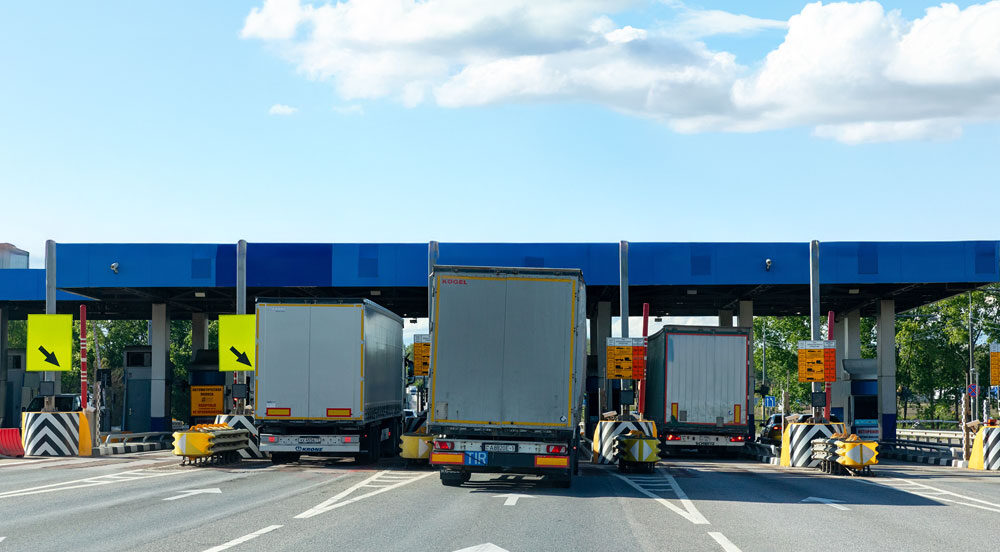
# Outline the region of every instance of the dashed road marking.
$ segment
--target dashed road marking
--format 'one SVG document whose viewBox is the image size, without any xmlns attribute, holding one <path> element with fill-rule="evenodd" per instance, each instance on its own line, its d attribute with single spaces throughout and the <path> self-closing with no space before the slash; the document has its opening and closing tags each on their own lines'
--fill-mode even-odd
<svg viewBox="0 0 1000 552">
<path fill-rule="evenodd" d="M 378 472 L 378 473 L 354 485 L 312 508 L 295 516 L 296 519 L 306 519 L 358 501 L 414 482 L 434 474 L 436 472 L 429 472 L 420 474 L 403 479 L 392 476 L 397 474 L 388 470 Z M 357 496 L 342 500 L 352 493 L 364 487 L 374 488 L 375 490 Z"/>
<path fill-rule="evenodd" d="M 717 532 L 709 532 L 708 535 L 712 537 L 723 549 L 726 552 L 741 552 L 741 549 L 739 548 L 721 533 Z"/>
<path fill-rule="evenodd" d="M 871 481 L 863 479 L 857 479 L 863 483 L 884 487 L 938 501 L 947 502 L 979 509 L 1000 513 L 1000 505 L 986 501 L 966 496 L 913 481 L 899 478 L 880 478 L 880 481 Z"/>
<path fill-rule="evenodd" d="M 272 525 L 254 532 L 203 551 L 206 552 L 219 552 L 248 541 L 262 535 L 283 527 L 283 525 Z"/>
<path fill-rule="evenodd" d="M 612 474 L 621 479 L 636 489 L 694 524 L 709 524 L 708 520 L 701 514 L 677 483 L 675 479 L 658 468 L 658 475 L 635 475 L 627 476 L 612 472 Z M 671 491 L 683 507 L 679 507 L 660 495 Z"/>
</svg>

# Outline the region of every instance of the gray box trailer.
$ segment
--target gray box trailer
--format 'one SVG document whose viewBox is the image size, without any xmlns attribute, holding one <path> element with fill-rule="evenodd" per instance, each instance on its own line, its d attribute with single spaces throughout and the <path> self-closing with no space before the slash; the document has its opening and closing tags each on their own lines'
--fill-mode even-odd
<svg viewBox="0 0 1000 552">
<path fill-rule="evenodd" d="M 332 456 L 355 456 L 373 462 L 382 452 L 394 454 L 401 425 L 404 379 L 403 365 L 402 318 L 369 300 L 287 299 L 259 299 L 256 306 L 257 338 L 255 389 L 255 420 L 260 429 L 260 446 L 277 463 L 297 460 L 301 454 Z"/>
<path fill-rule="evenodd" d="M 673 449 L 716 449 L 723 447 L 743 447 L 751 431 L 748 424 L 749 392 L 749 329 L 700 326 L 665 326 L 647 339 L 647 366 L 643 392 L 646 418 L 656 423 L 661 442 L 661 451 L 668 453 Z"/>
<path fill-rule="evenodd" d="M 428 430 L 436 436 L 430 462 L 441 467 L 442 482 L 449 485 L 462 484 L 474 472 L 506 472 L 548 474 L 567 486 L 576 467 L 576 450 L 586 364 L 586 289 L 580 270 L 567 269 L 467 267 L 436 266 L 432 275 L 431 384 Z"/>
</svg>

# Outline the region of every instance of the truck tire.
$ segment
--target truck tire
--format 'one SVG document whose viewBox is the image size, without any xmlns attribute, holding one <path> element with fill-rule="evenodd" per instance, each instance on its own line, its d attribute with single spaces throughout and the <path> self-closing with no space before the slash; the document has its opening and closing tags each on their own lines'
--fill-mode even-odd
<svg viewBox="0 0 1000 552">
<path fill-rule="evenodd" d="M 446 486 L 457 487 L 471 478 L 471 474 L 466 473 L 454 470 L 442 470 L 440 473 L 440 478 L 442 485 Z"/>
<path fill-rule="evenodd" d="M 551 476 L 554 480 L 553 482 L 555 487 L 564 489 L 571 488 L 573 476 L 572 471 L 567 470 L 567 473 L 561 475 L 555 476 Z"/>
</svg>

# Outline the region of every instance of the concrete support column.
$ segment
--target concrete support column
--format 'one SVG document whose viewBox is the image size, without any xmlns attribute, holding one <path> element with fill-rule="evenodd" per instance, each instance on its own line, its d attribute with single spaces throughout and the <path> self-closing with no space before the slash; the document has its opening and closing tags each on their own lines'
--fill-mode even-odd
<svg viewBox="0 0 1000 552">
<path fill-rule="evenodd" d="M 166 304 L 161 303 L 152 305 L 150 341 L 151 349 L 150 411 L 150 431 L 168 431 L 171 426 L 169 409 L 169 390 L 167 386 L 169 361 L 170 323 Z"/>
<path fill-rule="evenodd" d="M 191 344 L 192 356 L 199 350 L 206 349 L 208 345 L 208 322 L 206 313 L 192 313 Z"/>
<path fill-rule="evenodd" d="M 726 309 L 720 309 L 718 312 L 718 323 L 719 327 L 733 327 L 733 311 Z"/>
<path fill-rule="evenodd" d="M 611 310 L 611 302 L 603 301 L 597 304 L 596 321 L 596 333 L 592 333 L 591 337 L 592 349 L 595 349 L 594 345 L 596 344 L 596 350 L 598 366 L 598 373 L 600 380 L 600 389 L 604 389 L 604 399 L 600 406 L 603 411 L 609 410 L 607 401 L 611 399 L 610 388 L 605 378 L 607 365 L 606 350 L 606 339 L 611 336 L 612 321 Z"/>
<path fill-rule="evenodd" d="M 838 313 L 834 323 L 834 337 L 837 349 L 837 381 L 831 385 L 831 413 L 847 423 L 853 423 L 854 414 L 850 410 L 850 400 L 851 386 L 849 376 L 843 366 L 843 360 L 860 358 L 860 312 L 856 310 L 845 313 Z"/>
<path fill-rule="evenodd" d="M 8 341 L 8 316 L 7 311 L 0 307 L 0 427 L 6 427 L 14 425 L 13 421 L 5 419 L 7 412 L 7 395 L 8 367 L 7 355 Z"/>
<path fill-rule="evenodd" d="M 895 340 L 895 305 L 894 300 L 878 300 L 877 342 L 878 396 L 881 435 L 881 439 L 894 439 L 896 435 L 896 363 Z"/>
<path fill-rule="evenodd" d="M 753 353 L 754 349 L 753 338 L 753 300 L 741 300 L 738 304 L 738 326 L 742 328 L 749 328 L 750 332 L 748 351 L 749 356 L 748 360 L 749 364 L 748 369 L 748 390 L 749 408 L 747 412 L 747 419 L 751 432 L 755 432 L 755 408 L 753 402 L 756 387 L 757 387 L 755 375 L 756 371 L 753 360 Z"/>
</svg>

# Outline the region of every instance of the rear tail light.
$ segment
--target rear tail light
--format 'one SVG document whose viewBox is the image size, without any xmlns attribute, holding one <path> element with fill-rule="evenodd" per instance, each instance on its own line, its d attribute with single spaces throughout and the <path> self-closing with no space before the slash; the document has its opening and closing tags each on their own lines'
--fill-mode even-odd
<svg viewBox="0 0 1000 552">
<path fill-rule="evenodd" d="M 435 448 L 442 450 L 454 450 L 454 443 L 449 441 L 435 441 Z"/>
<path fill-rule="evenodd" d="M 777 431 L 782 431 L 783 429 L 782 425 L 776 425 L 774 429 L 779 430 Z"/>
<path fill-rule="evenodd" d="M 351 443 L 352 441 L 352 437 L 350 436 L 345 436 L 343 439 L 344 443 Z"/>
<path fill-rule="evenodd" d="M 271 444 L 272 443 L 276 442 L 276 437 L 274 436 L 268 436 L 268 440 Z"/>
<path fill-rule="evenodd" d="M 740 435 L 742 436 L 735 436 L 730 438 L 729 441 L 732 442 L 743 442 L 746 440 L 745 436 Z"/>
<path fill-rule="evenodd" d="M 547 453 L 552 454 L 565 454 L 567 451 L 567 447 L 564 445 L 547 445 Z"/>
<path fill-rule="evenodd" d="M 680 441 L 681 439 L 680 435 L 669 434 L 665 436 L 665 441 Z"/>
</svg>

